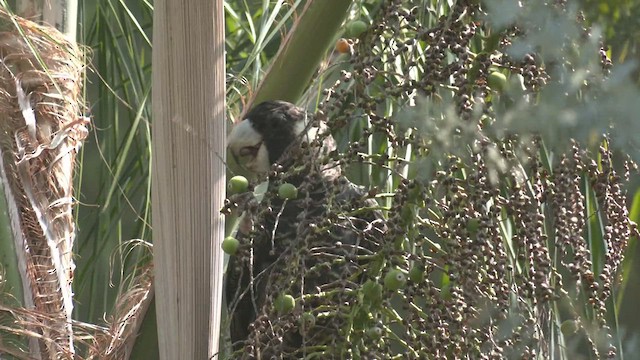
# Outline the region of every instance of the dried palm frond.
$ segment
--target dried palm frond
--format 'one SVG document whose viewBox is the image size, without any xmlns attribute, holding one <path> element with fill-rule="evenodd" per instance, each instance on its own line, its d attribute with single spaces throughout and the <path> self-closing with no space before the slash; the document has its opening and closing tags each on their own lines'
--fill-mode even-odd
<svg viewBox="0 0 640 360">
<path fill-rule="evenodd" d="M 106 332 L 97 332 L 93 339 L 93 345 L 88 351 L 87 359 L 104 359 L 109 360 L 126 359 L 130 358 L 134 343 L 146 314 L 154 297 L 153 284 L 153 266 L 151 262 L 136 269 L 135 273 L 126 289 L 118 294 L 113 313 L 106 320 L 108 328 Z M 136 247 L 142 247 L 149 250 L 149 256 L 151 256 L 151 245 L 140 240 L 139 242 L 129 242 Z"/>
<path fill-rule="evenodd" d="M 74 350 L 71 317 L 73 306 L 71 285 L 74 267 L 72 252 L 75 230 L 72 208 L 74 202 L 72 194 L 73 172 L 76 154 L 87 133 L 88 119 L 81 116 L 82 102 L 80 95 L 84 68 L 81 50 L 54 28 L 38 25 L 0 10 L 0 85 L 0 172 L 11 223 L 16 257 L 22 280 L 23 304 L 26 310 L 46 315 L 22 330 L 29 339 L 29 353 L 47 358 L 73 357 Z"/>
</svg>

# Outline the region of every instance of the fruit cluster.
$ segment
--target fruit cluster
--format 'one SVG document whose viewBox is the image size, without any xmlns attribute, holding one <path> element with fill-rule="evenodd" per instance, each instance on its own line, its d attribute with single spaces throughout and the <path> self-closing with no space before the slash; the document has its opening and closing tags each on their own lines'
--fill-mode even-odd
<svg viewBox="0 0 640 360">
<path fill-rule="evenodd" d="M 562 340 L 589 343 L 583 351 L 595 358 L 615 358 L 616 350 L 606 320 L 606 309 L 629 237 L 639 234 L 628 216 L 622 185 L 624 180 L 614 169 L 611 151 L 604 146 L 595 157 L 574 141 L 556 165 L 546 158 L 542 140 L 537 137 L 495 136 L 486 129 L 497 119 L 497 99 L 534 98 L 550 81 L 549 64 L 533 49 L 520 56 L 509 55 L 509 48 L 528 34 L 517 22 L 499 27 L 489 22 L 480 1 L 460 0 L 437 17 L 418 0 L 385 0 L 371 21 L 349 21 L 345 37 L 336 43 L 336 50 L 350 59 L 335 83 L 325 89 L 317 116 L 327 120 L 331 132 L 348 145 L 322 156 L 323 164 L 335 164 L 354 174 L 367 173 L 371 190 L 366 197 L 378 200 L 385 210 L 387 229 L 378 251 L 349 257 L 344 244 L 327 239 L 325 230 L 358 208 L 337 203 L 330 190 L 326 196 L 328 216 L 318 223 L 304 224 L 307 230 L 288 256 L 289 265 L 276 271 L 269 281 L 270 309 L 257 320 L 245 354 L 286 354 L 292 358 L 389 358 L 400 355 L 413 359 L 496 358 L 550 358 L 549 344 Z M 596 267 L 584 233 L 590 216 L 604 219 L 602 230 L 605 253 Z M 312 173 L 297 188 L 278 183 L 273 195 L 281 201 L 303 201 L 317 183 Z M 300 293 L 301 281 L 319 274 L 333 275 L 331 286 L 308 293 Z M 555 18 L 569 15 L 562 2 L 553 2 L 548 9 Z M 294 350 L 283 346 L 294 332 L 302 337 L 302 347 Z M 398 113 L 415 108 L 417 121 L 404 121 Z M 604 74 L 612 67 L 603 48 L 599 54 Z M 567 309 L 551 320 L 547 315 L 559 307 Z M 574 300 L 583 296 L 588 300 L 587 305 Z M 309 144 L 308 155 L 319 144 Z M 597 207 L 586 208 L 595 199 Z"/>
</svg>

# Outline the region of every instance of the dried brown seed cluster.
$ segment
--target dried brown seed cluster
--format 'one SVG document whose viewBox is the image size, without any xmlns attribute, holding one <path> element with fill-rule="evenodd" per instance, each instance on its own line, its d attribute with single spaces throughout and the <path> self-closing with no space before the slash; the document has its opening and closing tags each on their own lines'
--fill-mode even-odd
<svg viewBox="0 0 640 360">
<path fill-rule="evenodd" d="M 573 142 L 570 151 L 553 164 L 546 157 L 541 138 L 528 141 L 526 137 L 491 138 L 483 132 L 486 119 L 495 116 L 491 104 L 496 91 L 488 86 L 488 76 L 496 69 L 521 78 L 528 95 L 546 86 L 549 75 L 540 56 L 534 52 L 514 60 L 503 51 L 523 32 L 514 26 L 497 34 L 496 49 L 475 54 L 473 45 L 490 33 L 490 25 L 476 21 L 483 10 L 477 1 L 458 1 L 446 16 L 431 22 L 420 1 L 385 0 L 373 25 L 355 41 L 349 67 L 341 71 L 338 82 L 325 90 L 320 115 L 327 114 L 329 129 L 334 133 L 356 128 L 358 135 L 341 150 L 319 155 L 317 142 L 303 148 L 290 171 L 276 168 L 269 174 L 272 190 L 288 178 L 299 176 L 299 222 L 287 229 L 297 234 L 291 244 L 275 244 L 278 266 L 269 274 L 265 304 L 246 344 L 244 357 L 388 358 L 400 354 L 409 359 L 500 358 L 536 359 L 557 356 L 549 346 L 551 335 L 591 344 L 591 349 L 566 348 L 566 352 L 605 358 L 615 357 L 616 352 L 605 316 L 628 239 L 638 232 L 628 217 L 623 186 L 631 165 L 621 178 L 613 168 L 610 150 L 603 148 L 595 155 Z M 433 134 L 421 134 L 417 128 L 403 129 L 389 110 L 421 102 L 421 98 L 440 99 L 450 93 L 456 115 L 476 132 L 473 143 L 462 143 L 466 150 L 454 155 L 430 154 Z M 322 183 L 323 175 L 315 164 L 370 170 L 370 178 L 383 180 L 362 199 L 375 197 L 386 209 L 386 226 L 361 228 L 345 220 L 362 210 L 363 201 L 339 202 L 342 183 Z M 270 190 L 262 204 L 249 208 L 255 225 L 248 239 L 260 238 L 258 232 L 281 211 L 281 203 Z M 272 304 L 280 293 L 291 293 L 297 301 L 294 310 L 280 315 Z M 334 239 L 335 223 L 359 235 L 358 246 Z M 428 173 L 412 162 L 416 158 L 435 163 Z M 250 246 L 241 247 L 240 255 L 250 262 Z M 558 320 L 567 321 L 575 331 L 560 330 Z M 611 66 L 603 49 L 600 54 L 605 72 Z M 390 273 L 403 278 L 392 284 L 387 278 Z M 308 216 L 319 208 L 323 209 L 321 217 Z M 597 264 L 592 260 L 596 252 L 603 260 Z M 361 246 L 375 237 L 375 245 Z M 554 7 L 562 13 L 562 1 Z"/>
</svg>

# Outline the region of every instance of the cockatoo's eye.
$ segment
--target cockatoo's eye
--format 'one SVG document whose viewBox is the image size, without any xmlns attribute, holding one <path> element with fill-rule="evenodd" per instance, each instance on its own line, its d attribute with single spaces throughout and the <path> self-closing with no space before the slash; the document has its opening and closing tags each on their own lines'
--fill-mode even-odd
<svg viewBox="0 0 640 360">
<path fill-rule="evenodd" d="M 246 157 L 248 156 L 252 158 L 258 157 L 257 156 L 259 151 L 261 146 L 262 146 L 262 142 L 259 142 L 259 143 L 253 146 L 247 146 L 243 147 L 239 150 L 238 155 L 242 157 Z"/>
</svg>

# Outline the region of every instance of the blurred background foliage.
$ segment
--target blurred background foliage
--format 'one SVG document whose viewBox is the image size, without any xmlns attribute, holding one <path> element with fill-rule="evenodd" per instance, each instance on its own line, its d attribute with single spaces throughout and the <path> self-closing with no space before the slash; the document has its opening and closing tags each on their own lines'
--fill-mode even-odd
<svg viewBox="0 0 640 360">
<path fill-rule="evenodd" d="M 136 239 L 152 242 L 150 222 L 150 117 L 152 2 L 136 0 L 96 0 L 81 2 L 80 19 L 81 42 L 91 50 L 91 59 L 86 88 L 93 128 L 80 157 L 82 169 L 77 181 L 79 206 L 76 213 L 78 223 L 77 266 L 74 286 L 77 300 L 76 319 L 98 323 L 112 310 L 118 294 L 128 287 L 128 281 L 140 266 L 150 261 L 147 252 L 138 248 Z M 508 115 L 499 118 L 511 120 L 494 128 L 505 133 L 510 130 L 542 132 L 549 142 L 559 144 L 570 136 L 579 137 L 583 145 L 598 146 L 601 133 L 610 130 L 617 154 L 626 153 L 637 156 L 636 132 L 638 71 L 639 13 L 634 1 L 584 1 L 566 1 L 572 12 L 581 9 L 595 37 L 585 42 L 586 50 L 573 58 L 574 69 L 560 68 L 552 75 L 569 76 L 580 82 L 595 74 L 573 73 L 575 69 L 586 69 L 600 61 L 597 56 L 600 39 L 606 45 L 614 66 L 610 77 L 589 81 L 604 94 L 614 92 L 617 97 L 597 95 L 570 105 L 552 97 L 556 91 L 568 91 L 580 98 L 582 90 L 570 81 L 550 82 L 548 93 L 541 92 L 539 98 L 548 100 L 543 107 L 527 107 L 525 111 L 512 111 L 526 95 L 518 93 L 497 101 Z M 308 1 L 229 0 L 225 5 L 228 80 L 227 84 L 229 120 L 237 118 L 265 75 L 267 68 L 276 55 L 285 36 Z M 631 342 L 640 329 L 634 300 L 640 296 L 640 263 L 632 260 L 640 256 L 634 240 L 628 248 L 625 266 L 625 297 L 617 299 L 620 304 L 619 327 L 630 335 L 625 338 Z M 330 48 L 322 59 L 317 59 L 320 64 L 299 102 L 314 109 L 326 94 L 321 90 L 332 86 L 341 77 L 341 70 L 351 67 L 349 54 Z M 530 27 L 525 47 L 539 45 L 543 53 L 551 49 L 554 34 L 577 32 L 576 26 L 564 21 L 563 27 Z M 354 166 L 349 169 L 353 182 L 394 190 L 398 183 L 384 183 L 385 175 L 373 166 Z M 482 1 L 490 23 L 507 25 L 510 21 L 529 14 L 510 13 L 505 1 Z M 359 19 L 370 25 L 381 5 L 382 0 L 355 0 L 347 15 L 347 21 Z M 424 26 L 435 25 L 439 17 L 447 14 L 451 1 L 426 0 L 422 2 Z M 359 138 L 364 126 L 356 122 L 344 132 L 336 135 L 342 150 L 348 146 L 348 142 Z M 577 110 L 567 114 L 568 126 L 560 131 L 542 120 L 562 109 Z M 633 220 L 638 221 L 640 205 L 637 179 L 632 179 L 628 197 Z M 368 150 L 372 154 L 387 150 L 382 142 L 371 142 Z M 489 39 L 471 46 L 478 53 L 484 51 L 483 46 L 493 47 Z M 184 131 L 193 131 L 196 141 L 209 141 L 195 130 L 184 127 Z M 395 114 L 395 104 L 384 103 L 386 114 Z M 601 117 L 621 121 L 610 129 Z M 426 170 L 433 170 L 437 164 L 425 162 Z M 457 144 L 445 144 L 448 151 L 461 144 Z M 399 112 L 410 122 L 412 114 Z M 336 40 L 346 34 L 333 34 Z M 338 113 L 346 109 L 335 108 L 333 112 Z M 548 53 L 549 60 L 558 53 Z M 592 50 L 593 59 L 586 56 Z"/>
<path fill-rule="evenodd" d="M 630 61 L 638 60 L 638 42 L 640 38 L 640 10 L 635 1 L 631 0 L 598 1 L 592 0 L 583 0 L 581 8 L 584 9 L 585 18 L 590 24 L 594 24 L 602 29 L 606 45 L 610 48 L 612 60 L 618 64 Z M 635 80 L 638 81 L 637 70 Z"/>
<path fill-rule="evenodd" d="M 86 97 L 93 127 L 80 156 L 81 172 L 77 179 L 79 207 L 76 214 L 78 219 L 77 264 L 74 287 L 77 301 L 76 316 L 84 321 L 98 322 L 113 309 L 117 295 L 127 288 L 127 281 L 134 273 L 137 266 L 145 264 L 147 252 L 137 249 L 135 239 L 151 241 L 150 224 L 150 122 L 151 56 L 152 4 L 147 1 L 83 1 L 79 11 L 81 22 L 79 29 L 80 42 L 89 48 L 90 64 L 87 72 Z"/>
</svg>

